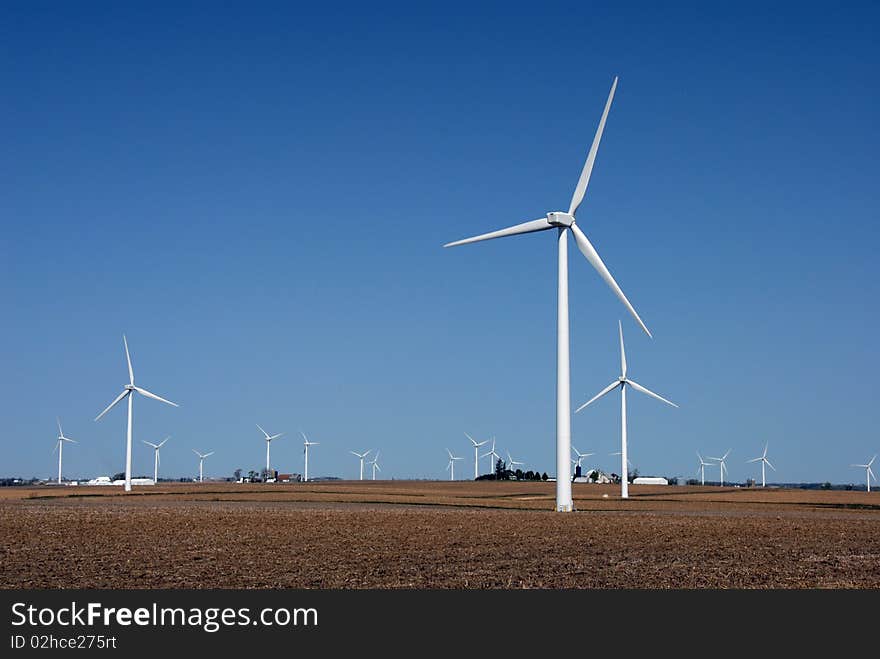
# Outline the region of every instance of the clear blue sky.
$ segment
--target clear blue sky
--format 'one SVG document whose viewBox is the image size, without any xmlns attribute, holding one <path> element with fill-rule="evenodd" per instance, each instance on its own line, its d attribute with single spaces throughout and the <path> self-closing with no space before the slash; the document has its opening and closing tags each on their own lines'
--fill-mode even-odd
<svg viewBox="0 0 880 659">
<path fill-rule="evenodd" d="M 123 468 L 125 406 L 94 422 L 126 380 L 122 333 L 128 334 L 138 383 L 181 404 L 178 410 L 144 399 L 135 400 L 135 473 L 150 473 L 151 453 L 139 441 L 174 436 L 162 453 L 164 475 L 196 474 L 194 449 L 217 451 L 205 464 L 209 476 L 261 466 L 265 447 L 255 423 L 287 436 L 273 444 L 273 465 L 283 471 L 302 471 L 301 428 L 316 441 L 311 474 L 357 477 L 357 460 L 348 450 L 381 449 L 383 477 L 445 477 L 446 446 L 465 458 L 456 474 L 472 474 L 472 452 L 463 433 L 497 437 L 500 450 L 552 474 L 555 461 L 555 243 L 551 232 L 444 250 L 442 243 L 566 209 L 614 75 L 621 79 L 579 222 L 655 335 L 646 338 L 571 243 L 572 403 L 579 405 L 618 375 L 617 320 L 623 318 L 631 377 L 682 405 L 677 411 L 633 393 L 629 409 L 631 459 L 643 474 L 694 475 L 697 449 L 713 456 L 732 448 L 729 466 L 734 481 L 759 473 L 746 463 L 768 441 L 779 481 L 863 482 L 864 473 L 848 466 L 880 451 L 876 420 L 878 261 L 878 5 L 792 7 L 566 3 L 517 7 L 508 3 L 297 5 L 291 3 L 187 4 L 8 2 L 0 10 L 0 302 L 2 475 L 47 476 L 54 472 L 55 416 L 81 444 L 65 450 L 66 475 L 110 474 Z M 619 443 L 619 395 L 573 417 L 573 443 L 611 470 Z"/>
</svg>

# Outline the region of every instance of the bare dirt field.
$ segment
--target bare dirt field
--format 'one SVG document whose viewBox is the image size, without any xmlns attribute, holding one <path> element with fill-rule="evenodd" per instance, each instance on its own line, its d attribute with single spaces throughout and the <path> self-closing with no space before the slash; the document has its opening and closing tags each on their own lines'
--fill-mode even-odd
<svg viewBox="0 0 880 659">
<path fill-rule="evenodd" d="M 618 487 L 574 484 L 575 514 L 553 514 L 554 483 L 358 481 L 297 484 L 176 484 L 140 487 L 127 496 L 118 487 L 0 488 L 0 584 L 4 588 L 748 588 L 880 588 L 880 493 L 703 487 L 633 486 L 630 500 L 620 500 Z"/>
</svg>

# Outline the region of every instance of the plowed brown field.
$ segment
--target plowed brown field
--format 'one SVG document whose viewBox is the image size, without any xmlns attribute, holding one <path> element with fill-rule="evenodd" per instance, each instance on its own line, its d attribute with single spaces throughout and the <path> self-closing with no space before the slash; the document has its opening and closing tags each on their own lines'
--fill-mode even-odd
<svg viewBox="0 0 880 659">
<path fill-rule="evenodd" d="M 0 584 L 4 588 L 785 588 L 880 588 L 880 493 L 767 489 L 633 486 L 630 500 L 620 501 L 617 487 L 574 484 L 576 514 L 553 514 L 554 483 L 367 481 L 281 485 L 211 483 L 139 487 L 127 496 L 118 487 L 0 488 Z"/>
</svg>

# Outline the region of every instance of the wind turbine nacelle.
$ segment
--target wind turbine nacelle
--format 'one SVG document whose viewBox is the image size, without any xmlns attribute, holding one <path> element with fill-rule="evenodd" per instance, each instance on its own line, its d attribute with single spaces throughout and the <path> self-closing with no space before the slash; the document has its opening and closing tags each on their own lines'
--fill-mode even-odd
<svg viewBox="0 0 880 659">
<path fill-rule="evenodd" d="M 549 212 L 547 216 L 548 223 L 554 226 L 565 227 L 569 227 L 574 223 L 575 219 L 572 215 L 564 212 Z"/>
</svg>

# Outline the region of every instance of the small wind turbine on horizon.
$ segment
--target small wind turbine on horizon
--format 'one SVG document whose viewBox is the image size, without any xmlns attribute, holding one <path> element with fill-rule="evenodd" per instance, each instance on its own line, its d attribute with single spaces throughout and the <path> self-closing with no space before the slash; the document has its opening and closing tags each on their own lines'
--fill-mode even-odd
<svg viewBox="0 0 880 659">
<path fill-rule="evenodd" d="M 140 440 L 145 444 L 153 448 L 154 452 L 154 483 L 158 484 L 158 469 L 160 462 L 159 451 L 162 446 L 170 439 L 170 435 L 163 440 L 163 441 L 158 444 L 153 443 L 145 440 Z"/>
<path fill-rule="evenodd" d="M 128 406 L 126 444 L 125 482 L 124 487 L 125 492 L 131 491 L 132 434 L 133 392 L 137 392 L 146 397 L 151 398 L 175 407 L 179 407 L 179 405 L 150 392 L 134 384 L 135 380 L 126 337 L 123 335 L 126 356 L 130 381 L 125 385 L 121 394 L 103 411 L 94 420 L 99 420 L 120 401 L 128 396 Z"/>
<path fill-rule="evenodd" d="M 195 454 L 199 457 L 199 482 L 202 483 L 203 481 L 203 463 L 206 458 L 215 453 L 214 451 L 209 452 L 205 454 L 202 454 L 194 449 L 192 449 Z"/>
<path fill-rule="evenodd" d="M 651 334 L 611 274 L 592 244 L 576 223 L 576 214 L 584 199 L 606 122 L 618 81 L 615 77 L 595 135 L 573 195 L 567 212 L 556 211 L 547 213 L 546 217 L 466 239 L 448 243 L 443 247 L 451 247 L 486 240 L 553 229 L 557 230 L 557 368 L 556 403 L 556 512 L 573 512 L 570 455 L 571 433 L 570 357 L 568 273 L 568 234 L 571 232 L 580 251 L 624 305 L 646 334 Z"/>
<path fill-rule="evenodd" d="M 358 457 L 360 461 L 360 476 L 359 480 L 363 480 L 364 459 L 372 450 L 368 450 L 362 454 L 357 453 L 353 451 L 348 451 L 352 454 Z"/>
<path fill-rule="evenodd" d="M 449 461 L 445 469 L 450 471 L 450 481 L 456 480 L 454 478 L 454 462 L 458 460 L 462 460 L 464 458 L 454 456 L 451 451 L 447 448 L 446 450 L 449 456 Z"/>
<path fill-rule="evenodd" d="M 715 457 L 707 456 L 709 460 L 713 460 L 718 462 L 720 466 L 720 486 L 724 486 L 724 475 L 726 471 L 726 459 L 731 452 L 730 448 L 721 458 Z"/>
<path fill-rule="evenodd" d="M 303 436 L 304 442 L 304 475 L 303 482 L 308 482 L 308 467 L 309 447 L 321 444 L 318 442 L 310 442 L 304 432 L 300 431 L 301 435 Z"/>
<path fill-rule="evenodd" d="M 706 462 L 698 451 L 697 454 L 700 464 L 699 469 L 701 477 L 701 485 L 705 485 L 705 466 L 711 466 L 711 462 Z"/>
<path fill-rule="evenodd" d="M 473 445 L 474 450 L 475 454 L 474 467 L 474 477 L 475 481 L 479 476 L 478 471 L 478 464 L 479 456 L 478 452 L 480 447 L 486 444 L 490 440 L 485 440 L 482 442 L 476 442 L 468 433 L 464 433 Z"/>
<path fill-rule="evenodd" d="M 58 450 L 58 474 L 57 483 L 62 485 L 62 455 L 64 442 L 78 443 L 77 441 L 64 435 L 61 424 L 60 419 L 56 417 L 59 433 L 57 440 L 57 444 L 53 450 Z"/>
<path fill-rule="evenodd" d="M 367 463 L 371 466 L 372 470 L 372 480 L 375 481 L 376 479 L 376 471 L 382 471 L 378 464 L 378 459 L 380 452 L 378 449 L 375 454 L 373 459 Z"/>
<path fill-rule="evenodd" d="M 871 492 L 871 478 L 874 478 L 875 483 L 877 480 L 873 473 L 871 467 L 875 460 L 877 456 L 876 454 L 867 464 L 851 464 L 850 467 L 858 467 L 866 469 L 866 478 L 867 492 Z"/>
<path fill-rule="evenodd" d="M 266 443 L 266 471 L 271 473 L 270 460 L 270 446 L 272 441 L 283 436 L 284 433 L 279 433 L 275 435 L 271 435 L 264 430 L 259 424 L 256 424 L 259 430 L 264 434 Z"/>
<path fill-rule="evenodd" d="M 756 458 L 748 460 L 747 463 L 752 463 L 760 461 L 762 470 L 762 487 L 766 487 L 765 472 L 765 467 L 769 466 L 776 472 L 775 468 L 770 462 L 767 458 L 767 454 L 768 448 L 769 443 L 766 443 L 764 450 L 762 455 Z"/>
<path fill-rule="evenodd" d="M 678 409 L 678 405 L 660 396 L 627 377 L 627 366 L 622 329 L 622 324 L 619 320 L 619 331 L 621 366 L 621 375 L 613 382 L 591 399 L 579 407 L 574 413 L 577 413 L 615 389 L 619 387 L 621 392 L 621 468 L 622 472 L 621 483 L 621 498 L 628 498 L 627 447 L 627 441 L 626 390 L 627 386 Z"/>
</svg>

